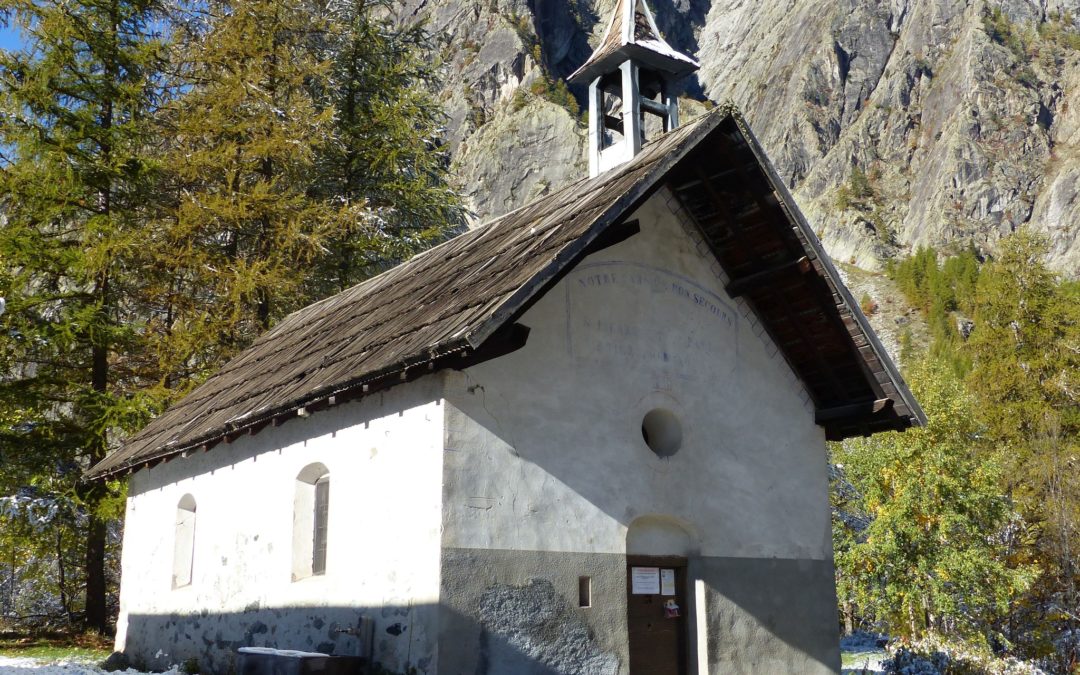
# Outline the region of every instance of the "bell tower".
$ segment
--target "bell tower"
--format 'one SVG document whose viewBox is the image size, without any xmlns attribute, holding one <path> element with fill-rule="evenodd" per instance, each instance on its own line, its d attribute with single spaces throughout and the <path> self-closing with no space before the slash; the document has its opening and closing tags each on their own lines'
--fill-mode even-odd
<svg viewBox="0 0 1080 675">
<path fill-rule="evenodd" d="M 590 178 L 634 158 L 646 141 L 646 115 L 659 119 L 660 124 L 653 123 L 647 126 L 661 127 L 665 133 L 678 126 L 678 105 L 674 86 L 682 77 L 700 68 L 697 61 L 675 50 L 662 38 L 645 0 L 617 0 L 611 21 L 599 45 L 586 62 L 567 79 L 572 83 L 589 83 L 589 134 Z"/>
</svg>

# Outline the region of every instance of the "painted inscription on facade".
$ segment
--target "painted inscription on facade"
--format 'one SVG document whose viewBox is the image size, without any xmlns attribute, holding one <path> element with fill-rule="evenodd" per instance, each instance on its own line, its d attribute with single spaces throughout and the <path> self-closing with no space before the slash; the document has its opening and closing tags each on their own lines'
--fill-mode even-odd
<svg viewBox="0 0 1080 675">
<path fill-rule="evenodd" d="M 659 386 L 669 379 L 705 380 L 712 377 L 730 375 L 737 364 L 737 313 L 725 300 L 691 280 L 669 271 L 635 263 L 614 261 L 582 265 L 569 276 L 567 286 L 567 349 L 573 358 L 606 364 L 626 365 L 654 372 Z"/>
</svg>

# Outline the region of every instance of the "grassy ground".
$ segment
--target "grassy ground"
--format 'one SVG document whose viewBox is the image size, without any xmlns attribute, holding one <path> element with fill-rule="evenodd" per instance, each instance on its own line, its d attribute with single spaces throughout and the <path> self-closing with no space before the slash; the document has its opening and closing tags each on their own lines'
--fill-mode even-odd
<svg viewBox="0 0 1080 675">
<path fill-rule="evenodd" d="M 842 671 L 845 675 L 849 674 L 862 675 L 862 673 L 878 673 L 882 672 L 879 668 L 881 661 L 887 656 L 883 650 L 878 651 L 856 652 L 842 652 Z"/>
<path fill-rule="evenodd" d="M 882 661 L 887 657 L 886 651 L 879 646 L 884 636 L 873 633 L 858 632 L 854 634 L 844 636 L 841 640 L 842 675 L 870 675 L 884 672 L 881 666 Z"/>
<path fill-rule="evenodd" d="M 76 661 L 86 663 L 98 663 L 108 657 L 112 651 L 112 641 L 97 635 L 58 635 L 46 637 L 0 636 L 0 656 L 23 658 L 36 658 L 48 661 Z"/>
</svg>

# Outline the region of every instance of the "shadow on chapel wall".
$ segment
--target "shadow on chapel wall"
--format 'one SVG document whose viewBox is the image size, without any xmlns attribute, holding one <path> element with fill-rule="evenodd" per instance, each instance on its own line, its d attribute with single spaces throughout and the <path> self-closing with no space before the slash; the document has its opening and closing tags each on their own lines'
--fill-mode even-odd
<svg viewBox="0 0 1080 675">
<path fill-rule="evenodd" d="M 566 460 L 567 453 L 582 450 L 563 447 L 533 445 L 519 434 L 512 438 L 504 429 L 521 429 L 531 417 L 525 406 L 501 399 L 496 389 L 490 386 L 482 399 L 450 386 L 446 395 L 451 414 L 464 414 L 512 449 L 513 454 L 537 467 L 628 528 L 627 552 L 654 555 L 687 555 L 689 578 L 703 583 L 709 635 L 707 649 L 709 663 L 721 668 L 726 664 L 771 663 L 786 671 L 797 662 L 816 663 L 827 672 L 839 667 L 839 647 L 836 643 L 836 602 L 832 561 L 700 556 L 698 524 L 659 514 L 637 515 L 629 505 L 627 491 L 612 493 L 592 471 L 584 470 L 578 462 Z M 739 644 L 729 638 L 734 630 L 742 636 Z M 746 644 L 755 644 L 755 654 L 746 653 Z M 803 598 L 801 603 L 791 602 L 794 597 Z"/>
<path fill-rule="evenodd" d="M 563 597 L 551 594 L 536 611 L 536 620 L 523 632 L 520 626 L 511 627 L 499 622 L 482 622 L 435 604 L 374 607 L 336 607 L 252 608 L 243 612 L 204 612 L 194 615 L 130 615 L 125 652 L 135 665 L 158 670 L 195 660 L 204 674 L 225 675 L 238 670 L 238 648 L 251 646 L 314 651 L 335 655 L 358 655 L 359 639 L 340 631 L 357 626 L 362 616 L 374 619 L 374 662 L 390 673 L 414 673 L 455 672 L 451 664 L 436 664 L 434 629 L 440 625 L 459 639 L 465 635 L 472 644 L 454 645 L 475 655 L 477 667 L 470 675 L 572 675 L 616 675 L 620 670 L 618 658 L 603 652 L 580 617 L 576 624 Z M 577 660 L 567 658 L 565 647 L 572 642 L 577 652 Z M 537 645 L 539 635 L 550 644 Z"/>
</svg>

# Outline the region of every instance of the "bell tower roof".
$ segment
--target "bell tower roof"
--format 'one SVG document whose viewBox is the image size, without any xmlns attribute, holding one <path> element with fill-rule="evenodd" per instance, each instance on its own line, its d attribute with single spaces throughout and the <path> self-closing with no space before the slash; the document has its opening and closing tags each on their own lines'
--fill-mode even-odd
<svg viewBox="0 0 1080 675">
<path fill-rule="evenodd" d="M 597 48 L 585 63 L 567 79 L 571 82 L 588 82 L 598 76 L 616 69 L 620 63 L 632 58 L 646 66 L 674 77 L 681 77 L 699 68 L 699 63 L 694 59 L 673 49 L 661 36 L 652 13 L 645 0 L 617 0 L 611 21 Z"/>
<path fill-rule="evenodd" d="M 696 60 L 673 49 L 661 36 L 651 11 L 644 0 L 616 0 L 611 21 L 599 45 L 587 61 L 567 79 L 575 83 L 589 83 L 589 157 L 590 175 L 595 176 L 633 158 L 660 128 L 665 133 L 678 127 L 679 111 L 677 81 L 700 66 Z"/>
</svg>

